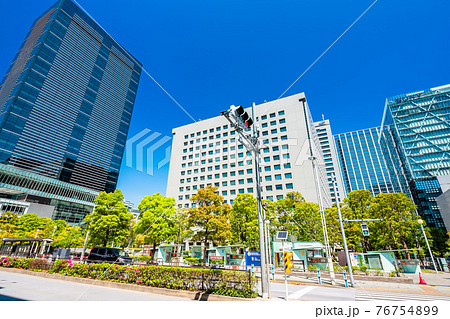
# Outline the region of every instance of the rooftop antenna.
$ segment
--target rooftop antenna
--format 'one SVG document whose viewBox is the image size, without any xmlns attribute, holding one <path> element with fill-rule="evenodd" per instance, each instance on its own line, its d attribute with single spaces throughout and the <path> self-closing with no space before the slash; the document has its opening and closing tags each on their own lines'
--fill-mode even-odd
<svg viewBox="0 0 450 319">
<path fill-rule="evenodd" d="M 324 122 L 324 114 L 322 114 L 322 119 Z"/>
</svg>

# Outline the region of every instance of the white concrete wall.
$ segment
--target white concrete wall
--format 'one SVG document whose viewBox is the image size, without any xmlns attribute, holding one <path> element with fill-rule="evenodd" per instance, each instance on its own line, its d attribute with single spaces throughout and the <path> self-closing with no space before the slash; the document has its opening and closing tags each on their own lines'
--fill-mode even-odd
<svg viewBox="0 0 450 319">
<path fill-rule="evenodd" d="M 245 194 L 251 189 L 256 197 L 255 169 L 252 157 L 246 155 L 246 148 L 239 149 L 238 134 L 232 135 L 233 130 L 227 120 L 222 116 L 212 118 L 173 129 L 172 152 L 171 156 L 166 195 L 174 198 L 179 206 L 184 207 L 191 204 L 189 198 L 197 192 L 201 184 L 205 187 L 209 184 L 219 183 L 219 192 L 229 204 L 243 188 Z M 261 104 L 255 106 L 255 115 L 260 132 L 260 141 L 268 140 L 269 152 L 261 151 L 261 159 L 262 195 L 264 199 L 272 197 L 274 201 L 279 196 L 283 196 L 292 191 L 299 191 L 307 201 L 318 202 L 313 168 L 310 159 L 310 146 L 308 138 L 308 129 L 310 134 L 313 152 L 319 159 L 319 163 L 323 167 L 323 159 L 321 151 L 317 144 L 317 137 L 304 94 L 300 93 L 274 101 Z M 324 206 L 331 206 L 331 199 L 326 184 L 326 176 L 321 168 L 319 178 L 324 199 Z M 276 185 L 283 185 L 281 190 L 276 190 Z M 292 189 L 287 189 L 286 184 L 292 184 Z M 288 178 L 285 174 L 292 173 L 292 178 Z M 270 166 L 271 171 L 266 171 L 265 166 Z M 245 110 L 251 115 L 251 107 Z M 281 175 L 281 179 L 275 179 L 275 175 Z M 271 176 L 271 181 L 266 180 L 266 176 Z M 290 168 L 285 168 L 284 164 L 290 164 Z M 306 114 L 302 108 L 305 102 Z M 287 128 L 283 133 L 279 130 L 283 128 Z M 289 158 L 283 158 L 285 154 L 289 154 Z M 275 165 L 280 165 L 280 169 L 275 169 Z M 265 161 L 266 157 L 270 157 L 270 161 Z M 238 184 L 243 178 L 244 184 Z M 268 190 L 267 186 L 272 186 L 272 190 Z M 235 181 L 235 185 L 231 185 L 231 181 Z M 224 153 L 224 147 L 229 151 Z M 268 119 L 261 119 L 266 115 Z M 222 165 L 229 165 L 225 169 Z M 287 137 L 281 141 L 282 136 Z M 222 156 L 227 156 L 226 161 Z M 243 170 L 243 175 L 238 174 Z M 230 175 L 235 171 L 235 176 Z M 279 156 L 279 160 L 273 158 Z M 275 121 L 275 125 L 270 124 Z M 267 123 L 267 127 L 262 126 Z M 276 133 L 271 131 L 276 129 Z M 278 150 L 273 149 L 278 146 Z M 247 163 L 251 159 L 251 164 Z M 214 176 L 220 174 L 218 178 Z M 252 182 L 247 181 L 252 178 Z M 206 163 L 202 164 L 203 159 Z M 220 168 L 216 169 L 217 164 Z M 234 190 L 235 194 L 230 193 Z M 223 182 L 227 183 L 226 187 Z"/>
</svg>

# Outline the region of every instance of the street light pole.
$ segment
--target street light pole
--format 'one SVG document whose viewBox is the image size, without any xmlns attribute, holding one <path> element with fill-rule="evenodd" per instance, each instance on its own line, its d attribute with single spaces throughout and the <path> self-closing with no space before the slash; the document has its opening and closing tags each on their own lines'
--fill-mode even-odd
<svg viewBox="0 0 450 319">
<path fill-rule="evenodd" d="M 348 270 L 350 279 L 350 283 L 351 287 L 354 287 L 354 283 L 353 272 L 348 250 L 343 222 L 339 203 L 336 189 L 335 184 L 336 186 L 336 178 L 334 174 L 333 175 L 332 179 L 333 185 L 333 191 L 335 196 L 338 215 L 340 226 L 340 228 L 343 240 L 344 250 L 346 259 L 346 263 L 348 267 Z"/>
<path fill-rule="evenodd" d="M 427 237 L 423 227 L 423 220 L 421 219 L 419 219 L 418 222 L 419 223 L 424 237 L 428 248 L 429 253 L 431 257 L 436 274 L 438 274 L 437 268 L 434 259 L 433 254 L 430 248 L 429 243 L 427 239 Z"/>
<path fill-rule="evenodd" d="M 90 224 L 89 227 L 87 231 L 84 243 L 83 249 L 80 257 L 80 261 L 83 262 L 84 260 L 85 251 L 87 246 L 88 239 L 90 230 Z"/>
<path fill-rule="evenodd" d="M 331 256 L 331 251 L 330 247 L 325 216 L 322 195 L 320 189 L 320 184 L 318 168 L 317 158 L 314 156 L 310 156 L 309 158 L 312 162 L 313 167 L 315 172 L 317 192 L 319 199 L 319 205 L 320 212 L 323 231 L 325 247 L 326 247 L 327 257 L 328 268 L 329 268 L 331 284 L 335 286 L 335 276 L 334 269 Z"/>
</svg>

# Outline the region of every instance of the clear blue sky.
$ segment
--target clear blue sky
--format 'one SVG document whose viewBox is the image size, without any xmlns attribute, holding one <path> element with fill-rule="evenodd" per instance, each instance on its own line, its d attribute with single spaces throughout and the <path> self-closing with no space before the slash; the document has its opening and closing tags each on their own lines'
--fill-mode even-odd
<svg viewBox="0 0 450 319">
<path fill-rule="evenodd" d="M 122 45 L 144 64 L 144 68 L 197 120 L 216 116 L 232 104 L 248 105 L 277 99 L 334 40 L 363 12 L 372 4 L 374 0 L 344 0 L 234 1 L 157 1 L 77 0 L 81 5 Z M 450 28 L 447 20 L 450 15 L 450 2 L 445 0 L 380 0 L 285 95 L 305 92 L 314 119 L 319 120 L 322 114 L 331 121 L 333 133 L 341 133 L 380 125 L 385 98 L 391 96 L 450 83 Z M 129 137 L 146 128 L 171 136 L 171 128 L 193 122 L 150 78 L 142 74 L 129 133 Z M 0 27 L 1 32 L 0 63 L 0 76 L 4 75 L 34 19 L 56 1 L 50 0 L 0 1 Z M 165 193 L 168 165 L 151 176 L 126 167 L 123 162 L 118 186 L 129 200 L 137 205 L 142 197 L 157 192 Z"/>
</svg>

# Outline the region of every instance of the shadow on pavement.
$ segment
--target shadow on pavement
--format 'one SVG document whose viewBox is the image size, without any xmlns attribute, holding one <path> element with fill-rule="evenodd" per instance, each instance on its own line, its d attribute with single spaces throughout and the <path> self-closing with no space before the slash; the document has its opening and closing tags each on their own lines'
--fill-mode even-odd
<svg viewBox="0 0 450 319">
<path fill-rule="evenodd" d="M 9 296 L 0 294 L 0 301 L 29 301 L 27 300 Z"/>
</svg>

